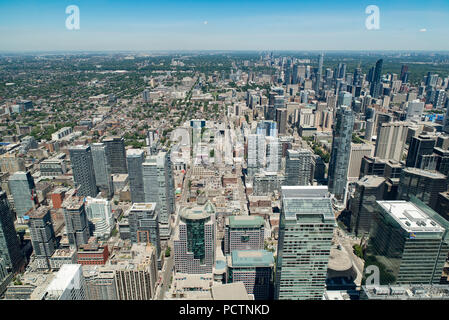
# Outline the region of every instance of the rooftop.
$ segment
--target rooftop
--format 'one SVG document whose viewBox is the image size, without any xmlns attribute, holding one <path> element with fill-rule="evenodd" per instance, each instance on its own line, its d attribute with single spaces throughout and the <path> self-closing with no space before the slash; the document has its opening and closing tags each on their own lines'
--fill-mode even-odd
<svg viewBox="0 0 449 320">
<path fill-rule="evenodd" d="M 265 250 L 234 250 L 231 254 L 230 266 L 233 267 L 266 267 L 273 266 L 274 260 L 273 253 Z"/>
<path fill-rule="evenodd" d="M 257 227 L 265 225 L 264 224 L 264 220 L 262 217 L 258 216 L 230 216 L 229 219 L 229 226 L 232 228 Z"/>
<path fill-rule="evenodd" d="M 134 203 L 130 209 L 128 210 L 139 211 L 154 211 L 156 207 L 156 203 L 149 202 L 151 203 Z"/>
<path fill-rule="evenodd" d="M 214 300 L 252 300 L 248 294 L 246 290 L 245 286 L 243 282 L 237 282 L 233 283 L 226 284 L 213 286 L 211 290 L 212 292 L 212 296 Z"/>
<path fill-rule="evenodd" d="M 77 264 L 63 264 L 60 269 L 50 284 L 47 289 L 47 291 L 61 291 L 65 290 L 76 276 L 77 272 L 81 271 L 81 265 Z"/>
<path fill-rule="evenodd" d="M 442 226 L 432 219 L 412 202 L 402 201 L 377 201 L 377 202 L 404 230 L 408 232 L 444 232 L 445 229 Z"/>
</svg>

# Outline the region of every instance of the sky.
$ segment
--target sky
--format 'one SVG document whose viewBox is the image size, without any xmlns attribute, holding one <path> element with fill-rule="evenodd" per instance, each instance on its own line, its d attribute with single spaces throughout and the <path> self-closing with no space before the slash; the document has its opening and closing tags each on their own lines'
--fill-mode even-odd
<svg viewBox="0 0 449 320">
<path fill-rule="evenodd" d="M 294 1 L 278 0 L 239 1 L 235 0 L 218 1 L 160 0 L 130 0 L 126 1 L 108 0 L 0 0 L 0 51 L 104 51 L 117 50 L 122 51 L 181 50 L 429 50 L 449 50 L 449 0 L 298 0 Z M 367 30 L 365 23 L 369 15 L 364 11 L 368 5 L 376 5 L 379 9 L 379 30 Z M 66 6 L 75 5 L 79 8 L 79 30 L 66 29 Z"/>
</svg>

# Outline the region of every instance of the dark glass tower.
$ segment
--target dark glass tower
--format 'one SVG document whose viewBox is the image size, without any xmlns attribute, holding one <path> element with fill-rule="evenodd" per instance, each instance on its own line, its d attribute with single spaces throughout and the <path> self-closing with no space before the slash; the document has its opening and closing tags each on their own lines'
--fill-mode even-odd
<svg viewBox="0 0 449 320">
<path fill-rule="evenodd" d="M 371 84 L 370 93 L 370 95 L 374 98 L 378 98 L 381 92 L 380 93 L 381 85 L 381 80 L 383 63 L 383 59 L 379 59 L 376 63 L 375 70 L 374 68 L 373 80 Z"/>
</svg>

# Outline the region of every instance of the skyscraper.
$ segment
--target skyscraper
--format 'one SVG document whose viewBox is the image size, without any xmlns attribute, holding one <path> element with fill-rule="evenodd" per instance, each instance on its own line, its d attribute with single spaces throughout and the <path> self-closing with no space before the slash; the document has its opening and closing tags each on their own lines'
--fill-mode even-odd
<svg viewBox="0 0 449 320">
<path fill-rule="evenodd" d="M 375 156 L 381 159 L 390 160 L 401 161 L 409 124 L 405 122 L 393 122 L 391 123 L 382 123 L 380 127 L 379 127 L 375 151 Z"/>
<path fill-rule="evenodd" d="M 448 239 L 448 227 L 449 223 L 432 210 L 417 199 L 412 199 L 412 202 L 402 201 L 377 201 L 377 208 L 372 224 L 368 246 L 365 256 L 365 267 L 377 266 L 380 272 L 380 285 L 407 284 L 438 284 L 441 278 L 444 264 L 449 250 Z"/>
<path fill-rule="evenodd" d="M 280 109 L 276 109 L 276 117 L 277 125 L 279 130 L 279 134 L 286 134 L 287 130 L 287 109 L 285 108 L 278 108 Z"/>
<path fill-rule="evenodd" d="M 213 269 L 215 258 L 216 243 L 215 220 L 215 208 L 209 201 L 203 206 L 198 206 L 190 208 L 186 207 L 180 211 L 180 218 L 179 225 L 174 237 L 174 252 L 175 270 L 178 272 L 194 274 L 211 273 Z"/>
<path fill-rule="evenodd" d="M 12 212 L 8 202 L 6 193 L 4 191 L 0 191 L 0 260 L 3 259 L 7 268 L 14 272 L 16 272 L 24 268 L 25 262 L 25 258 L 21 250 L 18 236 L 17 235 L 14 224 L 14 220 Z"/>
<path fill-rule="evenodd" d="M 322 73 L 324 57 L 324 53 L 321 53 L 319 59 L 319 63 L 317 72 L 317 76 L 315 84 L 315 89 L 316 95 L 319 91 L 321 86 L 322 77 Z"/>
<path fill-rule="evenodd" d="M 82 271 L 82 266 L 79 264 L 64 264 L 55 276 L 47 288 L 44 298 L 46 300 L 87 300 L 87 292 L 86 283 Z"/>
<path fill-rule="evenodd" d="M 138 244 L 133 244 L 131 250 L 133 258 L 122 261 L 118 261 L 115 267 L 115 275 L 114 277 L 118 300 L 151 300 L 155 298 L 158 277 L 157 264 L 156 248 L 148 244 L 140 243 Z"/>
<path fill-rule="evenodd" d="M 411 140 L 406 160 L 406 166 L 411 167 L 420 168 L 423 156 L 428 155 L 432 155 L 434 147 L 436 143 L 436 137 L 429 136 L 425 135 L 420 135 L 417 137 L 412 137 Z"/>
<path fill-rule="evenodd" d="M 114 191 L 110 165 L 108 156 L 107 145 L 103 143 L 93 143 L 91 146 L 92 155 L 96 184 L 100 189 L 106 191 L 109 196 L 113 195 Z"/>
<path fill-rule="evenodd" d="M 259 216 L 231 216 L 226 218 L 225 222 L 224 243 L 224 254 L 228 254 L 235 250 L 260 250 L 264 248 L 264 219 Z"/>
<path fill-rule="evenodd" d="M 72 196 L 64 201 L 63 205 L 65 225 L 70 246 L 78 248 L 81 244 L 87 244 L 90 235 L 89 231 L 87 215 L 86 216 L 85 206 L 84 202 L 82 198 L 76 196 Z"/>
<path fill-rule="evenodd" d="M 286 166 L 285 172 L 286 176 L 285 185 L 290 186 L 300 186 L 309 185 L 312 177 L 313 159 L 313 154 L 309 150 L 303 149 L 299 150 L 295 150 L 289 149 L 288 151 L 287 149 Z"/>
<path fill-rule="evenodd" d="M 327 270 L 334 229 L 336 225 L 330 197 L 326 187 L 283 186 L 282 191 L 282 204 L 279 231 L 278 250 L 276 270 L 275 299 L 284 300 L 321 300 L 325 291 Z"/>
<path fill-rule="evenodd" d="M 126 153 L 127 157 L 128 175 L 131 196 L 131 200 L 133 203 L 140 202 L 145 202 L 144 188 L 143 181 L 143 170 L 142 166 L 145 160 L 143 150 L 137 149 L 129 149 Z"/>
<path fill-rule="evenodd" d="M 358 181 L 356 183 L 356 188 L 353 199 L 351 199 L 350 207 L 351 209 L 351 219 L 350 223 L 352 232 L 353 232 L 358 236 L 365 234 L 369 234 L 371 226 L 371 222 L 377 208 L 376 201 L 383 199 L 383 195 L 385 183 L 385 178 L 383 177 L 369 175 L 363 177 Z"/>
<path fill-rule="evenodd" d="M 424 170 L 416 168 L 404 168 L 401 173 L 398 189 L 398 199 L 407 200 L 414 196 L 433 209 L 437 207 L 438 194 L 441 192 L 447 191 L 448 184 L 446 176 L 436 171 Z"/>
<path fill-rule="evenodd" d="M 70 158 L 72 166 L 73 176 L 75 186 L 78 190 L 77 195 L 80 196 L 86 196 L 97 197 L 97 190 L 96 181 L 93 162 L 91 148 L 90 146 L 85 146 L 80 145 L 69 148 Z"/>
<path fill-rule="evenodd" d="M 266 140 L 267 151 L 266 154 L 266 171 L 271 172 L 278 172 L 280 168 L 281 160 L 282 157 L 281 150 L 279 143 L 279 139 L 276 137 L 274 137 L 269 136 L 265 138 Z"/>
<path fill-rule="evenodd" d="M 249 176 L 253 176 L 254 174 L 258 173 L 260 169 L 265 167 L 266 159 L 266 145 L 265 136 L 260 134 L 249 134 L 248 137 L 247 159 L 248 173 Z"/>
<path fill-rule="evenodd" d="M 22 219 L 28 212 L 34 208 L 34 206 L 37 202 L 37 197 L 35 194 L 35 185 L 34 180 L 30 172 L 25 172 L 19 171 L 10 176 L 8 184 L 10 191 L 14 201 L 14 205 L 16 213 L 18 219 Z"/>
<path fill-rule="evenodd" d="M 111 168 L 111 174 L 127 174 L 126 154 L 124 140 L 124 138 L 118 137 L 106 137 L 102 142 L 107 145 L 107 154 Z"/>
<path fill-rule="evenodd" d="M 93 228 L 92 233 L 95 237 L 101 238 L 108 239 L 114 226 L 114 217 L 112 211 L 111 204 L 110 200 L 87 197 L 86 199 L 85 206 L 87 218 Z"/>
<path fill-rule="evenodd" d="M 334 194 L 337 199 L 341 201 L 344 200 L 346 191 L 347 179 L 351 148 L 352 135 L 354 123 L 354 114 L 350 108 L 344 106 L 337 109 L 336 118 L 336 122 L 333 128 L 333 136 L 331 156 L 329 164 L 328 183 L 329 191 Z"/>
<path fill-rule="evenodd" d="M 169 238 L 171 231 L 170 217 L 174 210 L 174 185 L 169 152 L 160 152 L 156 155 L 150 156 L 143 164 L 143 180 L 144 196 L 145 202 L 155 202 L 157 205 L 159 216 L 161 238 Z"/>
<path fill-rule="evenodd" d="M 376 63 L 376 64 L 373 76 L 373 80 L 371 84 L 370 91 L 370 95 L 374 98 L 378 98 L 381 93 L 381 81 L 382 73 L 383 59 L 379 59 Z"/>
<path fill-rule="evenodd" d="M 156 203 L 134 203 L 128 212 L 128 217 L 130 232 L 131 239 L 132 243 L 151 243 L 156 249 L 157 253 L 156 254 L 158 258 L 160 256 L 161 248 L 160 244 L 159 221 L 159 216 Z"/>
<path fill-rule="evenodd" d="M 265 120 L 263 121 L 259 121 L 257 124 L 256 130 L 256 134 L 261 134 L 266 136 L 277 137 L 278 130 L 277 129 L 277 123 L 273 121 L 269 120 Z"/>
<path fill-rule="evenodd" d="M 49 259 L 55 251 L 57 246 L 55 234 L 51 218 L 50 211 L 49 207 L 41 206 L 32 212 L 29 216 L 29 227 L 32 245 L 34 254 L 39 263 L 39 266 L 46 269 L 50 269 L 50 263 Z"/>
<path fill-rule="evenodd" d="M 227 283 L 239 282 L 243 282 L 248 293 L 254 295 L 255 300 L 268 300 L 270 297 L 270 290 L 274 264 L 273 253 L 265 250 L 234 250 L 227 258 L 227 263 L 228 267 L 227 278 Z"/>
</svg>

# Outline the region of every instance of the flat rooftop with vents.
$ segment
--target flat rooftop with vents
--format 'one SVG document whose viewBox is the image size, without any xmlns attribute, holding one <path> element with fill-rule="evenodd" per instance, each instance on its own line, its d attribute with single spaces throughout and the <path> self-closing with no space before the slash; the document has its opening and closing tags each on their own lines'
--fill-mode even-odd
<svg viewBox="0 0 449 320">
<path fill-rule="evenodd" d="M 443 227 L 431 218 L 424 212 L 412 202 L 402 201 L 377 201 L 381 208 L 387 212 L 394 220 L 396 220 L 403 229 L 408 232 L 444 232 L 445 230 Z"/>
</svg>

